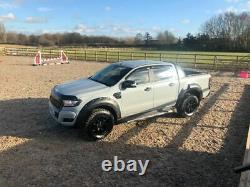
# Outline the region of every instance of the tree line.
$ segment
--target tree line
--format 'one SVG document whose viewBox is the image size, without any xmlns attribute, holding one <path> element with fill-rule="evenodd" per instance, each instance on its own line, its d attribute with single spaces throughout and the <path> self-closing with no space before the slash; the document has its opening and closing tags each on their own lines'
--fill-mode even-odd
<svg viewBox="0 0 250 187">
<path fill-rule="evenodd" d="M 92 36 L 82 35 L 78 33 L 61 33 L 34 35 L 26 35 L 21 33 L 11 32 L 7 32 L 3 24 L 0 24 L 0 43 L 40 46 L 83 46 L 120 47 L 148 47 L 154 49 L 183 50 L 217 51 L 250 51 L 250 13 L 244 12 L 238 14 L 231 12 L 227 12 L 212 17 L 204 23 L 202 25 L 199 33 L 194 35 L 189 33 L 183 38 L 178 38 L 171 32 L 166 30 L 158 33 L 154 38 L 149 32 L 143 33 L 137 33 L 135 37 L 119 38 L 104 36 Z"/>
</svg>

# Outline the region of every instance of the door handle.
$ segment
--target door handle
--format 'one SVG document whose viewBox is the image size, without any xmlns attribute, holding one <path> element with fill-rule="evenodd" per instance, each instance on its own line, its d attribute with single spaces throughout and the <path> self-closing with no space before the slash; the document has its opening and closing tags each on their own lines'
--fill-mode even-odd
<svg viewBox="0 0 250 187">
<path fill-rule="evenodd" d="M 143 90 L 146 91 L 150 91 L 151 89 L 151 87 L 147 87 Z"/>
<path fill-rule="evenodd" d="M 174 86 L 176 84 L 174 83 L 169 83 L 169 86 Z"/>
</svg>

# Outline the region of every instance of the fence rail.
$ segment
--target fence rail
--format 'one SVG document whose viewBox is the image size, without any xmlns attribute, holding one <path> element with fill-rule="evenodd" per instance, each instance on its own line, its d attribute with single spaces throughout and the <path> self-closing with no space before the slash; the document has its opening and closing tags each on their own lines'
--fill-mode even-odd
<svg viewBox="0 0 250 187">
<path fill-rule="evenodd" d="M 71 60 L 97 61 L 102 62 L 112 62 L 126 60 L 158 60 L 169 61 L 177 63 L 183 65 L 181 66 L 189 67 L 205 69 L 222 70 L 231 70 L 250 69 L 250 55 L 231 55 L 233 54 L 223 55 L 202 54 L 196 53 L 185 53 L 163 52 L 139 51 L 126 51 L 104 50 L 89 50 L 79 48 L 77 49 L 72 49 L 68 48 L 63 50 Z M 2 49 L 2 54 L 12 56 L 29 56 L 34 57 L 39 49 L 30 47 L 31 48 L 6 48 Z M 44 48 L 39 50 L 41 50 L 43 58 L 53 58 L 58 56 L 61 49 L 55 48 Z"/>
</svg>

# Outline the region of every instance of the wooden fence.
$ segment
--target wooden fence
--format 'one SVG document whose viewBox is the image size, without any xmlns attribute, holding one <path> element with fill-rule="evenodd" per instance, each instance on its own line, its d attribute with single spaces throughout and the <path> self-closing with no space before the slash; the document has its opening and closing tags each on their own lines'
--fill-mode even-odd
<svg viewBox="0 0 250 187">
<path fill-rule="evenodd" d="M 101 62 L 113 62 L 125 60 L 158 60 L 174 62 L 186 67 L 190 67 L 203 69 L 224 70 L 229 70 L 231 71 L 250 68 L 250 55 L 234 55 L 230 54 L 226 55 L 219 55 L 196 53 L 179 53 L 169 52 L 139 51 L 126 51 L 104 50 L 93 50 L 81 48 L 69 49 L 71 48 L 63 49 L 71 61 L 72 60 L 94 61 Z M 39 49 L 37 48 L 31 48 L 4 48 L 3 53 L 4 55 L 17 56 L 29 56 L 34 57 Z M 58 57 L 61 49 L 55 48 L 45 48 L 41 49 L 42 54 L 42 58 L 53 58 Z"/>
</svg>

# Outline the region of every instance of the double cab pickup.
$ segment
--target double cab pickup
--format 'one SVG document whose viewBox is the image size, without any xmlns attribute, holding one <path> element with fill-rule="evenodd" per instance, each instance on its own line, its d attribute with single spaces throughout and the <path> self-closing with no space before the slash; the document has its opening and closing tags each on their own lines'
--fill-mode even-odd
<svg viewBox="0 0 250 187">
<path fill-rule="evenodd" d="M 210 91 L 210 75 L 206 73 L 190 69 L 184 69 L 173 63 L 160 61 L 138 60 L 133 61 L 124 61 L 110 64 L 92 76 L 69 82 L 63 84 L 57 85 L 52 89 L 50 97 L 49 106 L 50 113 L 57 122 L 63 125 L 81 127 L 82 132 L 86 133 L 87 136 L 95 140 L 104 138 L 112 131 L 113 125 L 133 119 L 138 119 L 142 116 L 153 116 L 148 114 L 156 114 L 164 112 L 175 111 L 181 116 L 185 117 L 192 116 L 198 109 L 201 99 L 207 97 Z"/>
</svg>

